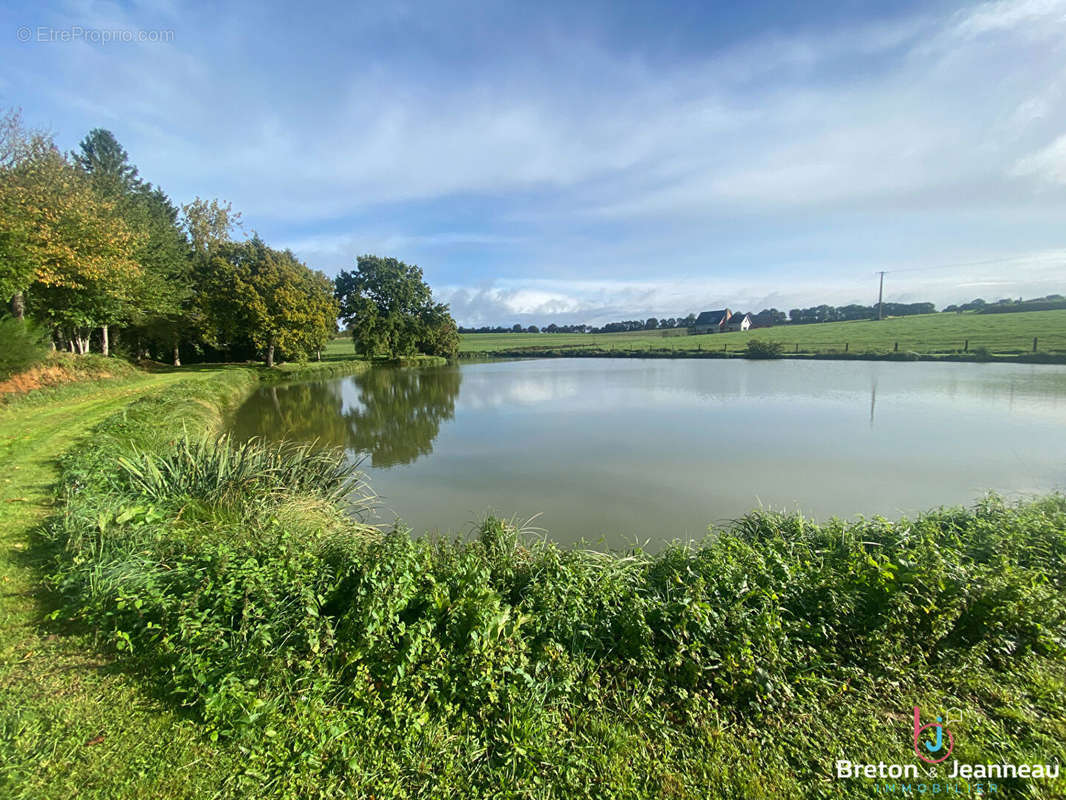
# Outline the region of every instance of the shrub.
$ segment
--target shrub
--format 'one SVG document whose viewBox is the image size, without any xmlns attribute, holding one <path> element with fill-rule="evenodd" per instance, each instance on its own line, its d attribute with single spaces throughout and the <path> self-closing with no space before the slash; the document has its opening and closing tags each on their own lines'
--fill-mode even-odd
<svg viewBox="0 0 1066 800">
<path fill-rule="evenodd" d="M 48 333 L 29 320 L 19 320 L 11 316 L 0 317 L 0 381 L 15 374 L 26 370 L 44 361 L 50 350 Z"/>
<path fill-rule="evenodd" d="M 783 351 L 783 344 L 778 341 L 756 339 L 752 339 L 747 342 L 745 352 L 746 358 L 761 359 L 780 358 Z"/>
</svg>

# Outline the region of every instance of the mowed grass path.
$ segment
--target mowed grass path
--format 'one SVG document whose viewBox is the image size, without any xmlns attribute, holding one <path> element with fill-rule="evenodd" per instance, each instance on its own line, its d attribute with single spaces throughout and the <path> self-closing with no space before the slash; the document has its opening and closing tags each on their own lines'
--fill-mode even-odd
<svg viewBox="0 0 1066 800">
<path fill-rule="evenodd" d="M 42 593 L 41 568 L 44 557 L 38 531 L 53 509 L 58 457 L 102 420 L 145 393 L 182 381 L 210 376 L 208 371 L 139 376 L 126 380 L 63 387 L 44 402 L 23 402 L 0 409 L 0 590 L 0 798 L 170 798 L 214 795 L 234 762 L 234 755 L 206 742 L 199 727 L 153 701 L 118 669 L 100 656 L 85 633 L 51 632 L 45 620 L 49 605 Z"/>
<path fill-rule="evenodd" d="M 599 349 L 623 352 L 659 350 L 684 351 L 742 350 L 750 339 L 781 341 L 787 352 L 814 353 L 844 352 L 859 353 L 871 352 L 886 353 L 896 349 L 926 354 L 962 352 L 967 343 L 970 351 L 982 346 L 992 353 L 1011 354 L 1031 352 L 1035 336 L 1039 352 L 1066 353 L 1066 309 L 1002 314 L 944 313 L 896 318 L 774 327 L 741 332 L 691 336 L 680 330 L 603 334 L 462 334 L 460 352 L 471 355 L 520 350 Z"/>
</svg>

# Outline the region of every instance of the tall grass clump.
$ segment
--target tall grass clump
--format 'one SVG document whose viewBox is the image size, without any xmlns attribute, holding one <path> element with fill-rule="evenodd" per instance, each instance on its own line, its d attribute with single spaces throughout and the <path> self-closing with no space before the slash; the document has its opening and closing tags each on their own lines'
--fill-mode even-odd
<svg viewBox="0 0 1066 800">
<path fill-rule="evenodd" d="M 432 539 L 366 527 L 344 513 L 353 490 L 362 508 L 372 501 L 353 466 L 338 452 L 203 438 L 203 431 L 160 440 L 159 429 L 180 430 L 179 401 L 161 398 L 103 426 L 100 448 L 83 448 L 66 461 L 67 497 L 52 530 L 60 548 L 53 577 L 69 616 L 91 626 L 154 690 L 202 720 L 206 736 L 230 739 L 247 754 L 246 769 L 221 791 L 266 796 L 505 797 L 836 797 L 842 789 L 830 776 L 833 758 L 894 763 L 907 759 L 910 706 L 966 708 L 963 722 L 953 724 L 960 760 L 1050 760 L 1066 736 L 1066 497 L 1011 504 L 991 495 L 971 509 L 940 509 L 910 520 L 813 523 L 799 516 L 757 512 L 693 544 L 675 544 L 657 552 L 600 553 L 561 547 L 499 519 L 487 519 L 468 537 Z M 1015 778 L 1003 787 L 1033 797 L 1052 796 L 1045 784 Z M 848 784 L 848 796 L 877 796 L 869 782 Z M 137 434 L 151 419 L 157 433 Z"/>
<path fill-rule="evenodd" d="M 313 495 L 323 501 L 337 503 L 362 487 L 361 474 L 345 461 L 343 454 L 319 449 L 312 444 L 264 443 L 256 440 L 234 443 L 226 436 L 193 438 L 185 436 L 164 452 L 135 451 L 128 456 L 116 458 L 117 474 L 133 491 L 151 501 L 161 501 L 174 496 L 197 498 L 205 502 L 218 504 L 263 501 L 264 497 L 279 491 L 297 496 Z"/>
</svg>

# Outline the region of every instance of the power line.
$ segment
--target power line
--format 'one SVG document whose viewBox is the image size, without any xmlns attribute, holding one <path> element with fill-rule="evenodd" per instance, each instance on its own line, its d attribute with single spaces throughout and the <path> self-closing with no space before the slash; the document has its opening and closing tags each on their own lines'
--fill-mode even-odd
<svg viewBox="0 0 1066 800">
<path fill-rule="evenodd" d="M 989 265 L 1004 263 L 1008 263 L 1020 261 L 1031 260 L 1033 256 L 1029 255 L 967 262 L 959 262 L 948 264 L 887 270 L 885 272 L 895 273 L 946 269 L 962 267 Z M 1062 258 L 1066 261 L 1066 255 Z"/>
<path fill-rule="evenodd" d="M 945 269 L 953 269 L 963 267 L 981 266 L 1016 262 L 1030 260 L 1033 256 L 1027 255 L 966 262 L 959 262 L 948 264 L 888 270 L 879 270 L 874 273 L 879 275 L 878 320 L 883 319 L 883 299 L 884 277 L 887 273 L 895 273 L 922 272 Z"/>
</svg>

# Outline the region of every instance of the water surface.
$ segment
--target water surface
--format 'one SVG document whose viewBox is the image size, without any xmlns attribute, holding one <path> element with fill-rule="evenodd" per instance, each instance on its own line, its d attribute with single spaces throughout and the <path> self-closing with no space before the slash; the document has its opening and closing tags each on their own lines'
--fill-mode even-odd
<svg viewBox="0 0 1066 800">
<path fill-rule="evenodd" d="M 317 440 L 345 448 L 362 463 L 380 499 L 378 523 L 391 524 L 400 518 L 415 531 L 467 531 L 489 512 L 522 520 L 539 514 L 534 523 L 565 544 L 582 539 L 611 545 L 701 536 L 709 524 L 721 524 L 757 507 L 803 512 L 816 518 L 911 514 L 940 505 L 970 504 L 990 488 L 1012 497 L 1066 488 L 1066 368 L 1038 365 L 799 361 L 590 359 L 551 359 L 471 364 L 429 369 L 376 368 L 359 376 L 261 389 L 238 410 L 232 423 L 235 436 Z"/>
</svg>

